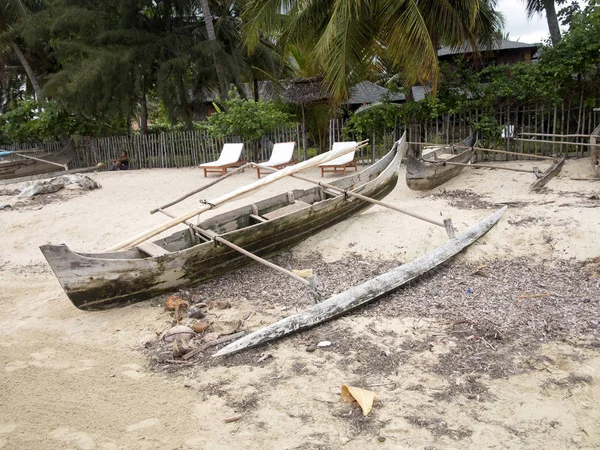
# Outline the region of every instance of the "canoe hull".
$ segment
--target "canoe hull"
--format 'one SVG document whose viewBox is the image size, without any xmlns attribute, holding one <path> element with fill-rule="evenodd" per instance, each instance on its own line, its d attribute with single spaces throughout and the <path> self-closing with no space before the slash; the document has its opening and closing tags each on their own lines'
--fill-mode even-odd
<svg viewBox="0 0 600 450">
<path fill-rule="evenodd" d="M 103 254 L 85 254 L 73 252 L 65 245 L 45 245 L 40 248 L 72 303 L 80 309 L 90 310 L 110 308 L 148 299 L 177 289 L 189 287 L 249 264 L 252 260 L 225 246 L 210 241 L 201 243 L 157 257 L 143 257 L 137 249 Z M 370 207 L 372 204 L 353 197 L 338 196 L 319 200 L 318 196 L 326 194 L 319 187 L 313 189 L 292 191 L 295 198 L 316 198 L 313 203 L 299 210 L 265 222 L 233 229 L 235 221 L 247 217 L 242 213 L 252 211 L 253 204 L 215 217 L 203 222 L 225 239 L 259 256 L 266 257 L 297 244 L 312 235 Z M 404 149 L 392 152 L 373 166 L 360 173 L 336 181 L 340 187 L 350 189 L 372 198 L 381 199 L 394 189 L 398 178 L 398 169 Z M 160 242 L 167 247 L 192 238 L 188 229 L 176 233 Z M 361 177 L 372 181 L 352 189 L 361 182 Z M 255 205 L 267 204 L 273 199 L 268 199 Z M 276 200 L 289 194 L 283 194 L 272 198 Z M 226 225 L 215 225 L 220 220 Z"/>
<path fill-rule="evenodd" d="M 442 185 L 459 174 L 464 168 L 464 166 L 444 165 L 440 163 L 433 163 L 421 160 L 409 154 L 406 160 L 406 182 L 408 187 L 413 190 L 426 191 Z M 471 161 L 474 154 L 474 150 L 466 150 L 447 161 L 465 164 Z"/>
<path fill-rule="evenodd" d="M 51 164 L 47 162 L 24 158 L 16 160 L 0 162 L 0 180 L 24 177 L 40 174 L 48 172 L 56 171 L 58 167 L 57 164 L 67 164 L 73 159 L 75 149 L 73 141 L 70 141 L 64 149 L 38 158 L 54 163 Z"/>
<path fill-rule="evenodd" d="M 594 173 L 596 177 L 600 177 L 600 124 L 593 132 L 590 138 L 590 143 L 596 146 L 591 147 L 590 154 L 591 162 Z"/>
</svg>

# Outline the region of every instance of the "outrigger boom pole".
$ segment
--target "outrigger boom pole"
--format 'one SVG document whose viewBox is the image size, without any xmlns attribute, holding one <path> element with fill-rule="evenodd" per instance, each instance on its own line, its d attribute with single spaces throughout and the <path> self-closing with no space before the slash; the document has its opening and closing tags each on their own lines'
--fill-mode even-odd
<svg viewBox="0 0 600 450">
<path fill-rule="evenodd" d="M 304 181 L 315 184 L 328 189 L 372 203 L 410 216 L 444 228 L 451 239 L 455 237 L 455 231 L 450 218 L 442 220 L 443 222 L 412 212 L 404 210 L 393 205 L 386 203 L 380 201 L 349 190 L 346 190 L 324 182 L 313 180 L 297 174 L 292 174 L 291 177 Z M 275 172 L 278 170 L 259 164 L 253 164 L 262 169 Z"/>
</svg>

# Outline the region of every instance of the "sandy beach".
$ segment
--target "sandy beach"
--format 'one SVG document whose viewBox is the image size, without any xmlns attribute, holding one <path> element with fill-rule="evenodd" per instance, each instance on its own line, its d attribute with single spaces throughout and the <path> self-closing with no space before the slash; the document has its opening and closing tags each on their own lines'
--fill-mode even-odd
<svg viewBox="0 0 600 450">
<path fill-rule="evenodd" d="M 163 298 L 101 312 L 81 312 L 71 304 L 39 250 L 39 245 L 65 243 L 77 251 L 101 251 L 146 229 L 165 222 L 165 217 L 148 211 L 212 180 L 195 168 L 89 173 L 103 188 L 87 192 L 70 189 L 18 204 L 14 196 L 0 196 L 0 204 L 9 203 L 14 207 L 0 210 L 2 242 L 0 253 L 0 449 L 353 449 L 596 448 L 600 443 L 600 182 L 573 180 L 592 176 L 588 158 L 569 161 L 541 193 L 528 192 L 534 175 L 485 169 L 469 169 L 431 193 L 408 190 L 402 166 L 398 186 L 384 201 L 437 219 L 450 217 L 460 232 L 506 204 L 510 207 L 498 225 L 473 246 L 434 272 L 369 306 L 337 320 L 264 347 L 221 359 L 210 358 L 210 351 L 192 364 L 170 364 L 156 337 L 170 327 L 174 315 L 162 307 Z M 447 240 L 445 230 L 378 206 L 311 237 L 273 260 L 289 269 L 313 269 L 330 295 L 436 249 Z M 189 294 L 208 304 L 214 300 L 229 300 L 231 309 L 206 309 L 212 332 L 223 333 L 235 327 L 250 332 L 311 305 L 311 300 L 295 282 L 265 268 L 253 265 L 192 289 Z M 255 180 L 255 171 L 247 170 L 171 208 L 176 215 L 197 207 L 199 198 L 211 199 Z M 377 393 L 373 410 L 367 417 L 339 397 L 342 383 L 367 388 Z M 212 214 L 309 184 L 288 178 L 206 214 Z M 505 167 L 530 168 L 540 164 L 529 161 L 493 163 Z M 328 339 L 333 345 L 307 353 L 306 347 Z M 305 174 L 319 180 L 318 169 Z"/>
</svg>

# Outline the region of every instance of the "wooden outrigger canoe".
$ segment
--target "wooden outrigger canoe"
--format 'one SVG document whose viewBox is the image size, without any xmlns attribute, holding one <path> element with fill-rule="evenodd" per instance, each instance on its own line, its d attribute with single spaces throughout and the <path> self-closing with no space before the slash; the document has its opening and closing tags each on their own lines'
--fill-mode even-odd
<svg viewBox="0 0 600 450">
<path fill-rule="evenodd" d="M 593 146 L 590 149 L 590 155 L 591 161 L 595 176 L 600 177 L 600 124 L 594 130 L 590 138 L 590 142 Z"/>
<path fill-rule="evenodd" d="M 24 177 L 40 174 L 48 172 L 56 171 L 58 165 L 66 165 L 73 159 L 75 149 L 74 142 L 70 141 L 64 148 L 58 151 L 38 156 L 32 159 L 21 157 L 18 159 L 4 161 L 0 161 L 0 180 Z"/>
<path fill-rule="evenodd" d="M 408 155 L 406 161 L 406 181 L 407 185 L 410 189 L 423 191 L 432 189 L 448 181 L 460 173 L 464 168 L 464 166 L 458 165 L 447 165 L 443 163 L 444 161 L 463 164 L 470 162 L 475 152 L 472 148 L 464 150 L 457 154 L 454 154 L 453 146 L 435 148 L 429 152 L 423 152 L 422 158 L 417 158 L 412 155 Z M 457 146 L 466 147 L 474 147 L 476 140 L 476 135 L 472 134 Z"/>
<path fill-rule="evenodd" d="M 471 227 L 432 252 L 346 291 L 335 295 L 324 301 L 304 311 L 249 334 L 219 350 L 214 356 L 221 356 L 257 346 L 283 337 L 298 331 L 304 330 L 316 325 L 335 318 L 386 295 L 394 291 L 404 284 L 422 275 L 428 271 L 438 266 L 476 241 L 491 229 L 500 219 L 506 210 L 506 206 L 487 218 Z"/>
<path fill-rule="evenodd" d="M 226 245 L 217 245 L 213 239 L 216 235 L 257 255 L 267 256 L 298 243 L 315 233 L 370 207 L 373 203 L 316 186 L 309 189 L 295 190 L 218 215 L 202 222 L 195 227 L 174 233 L 168 237 L 125 250 L 105 253 L 79 253 L 71 251 L 67 245 L 45 245 L 40 248 L 72 303 L 80 309 L 90 310 L 110 308 L 148 299 L 163 293 L 197 284 L 248 264 L 252 261 Z M 406 149 L 406 142 L 404 137 L 386 156 L 362 172 L 333 181 L 331 185 L 377 199 L 385 197 L 397 184 L 399 166 Z"/>
</svg>

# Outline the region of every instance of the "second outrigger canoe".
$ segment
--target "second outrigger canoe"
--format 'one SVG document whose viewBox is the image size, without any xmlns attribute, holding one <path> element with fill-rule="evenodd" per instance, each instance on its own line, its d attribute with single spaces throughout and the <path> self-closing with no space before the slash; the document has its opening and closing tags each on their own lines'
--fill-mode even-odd
<svg viewBox="0 0 600 450">
<path fill-rule="evenodd" d="M 594 145 L 591 147 L 590 154 L 592 166 L 596 177 L 600 177 L 600 125 L 598 125 L 592 133 L 590 137 L 590 143 Z"/>
<path fill-rule="evenodd" d="M 72 251 L 67 245 L 45 245 L 40 248 L 68 297 L 76 307 L 86 310 L 106 309 L 148 299 L 158 295 L 197 284 L 248 264 L 251 260 L 226 246 L 217 245 L 213 239 L 215 234 L 257 255 L 265 257 L 296 244 L 314 234 L 370 207 L 372 203 L 317 186 L 309 189 L 297 189 L 216 216 L 202 222 L 192 229 L 179 231 L 167 237 L 126 250 L 102 253 L 81 253 Z M 380 200 L 393 190 L 397 183 L 399 166 L 406 149 L 406 139 L 404 135 L 387 155 L 364 171 L 331 182 L 337 187 Z"/>
<path fill-rule="evenodd" d="M 432 189 L 448 181 L 457 175 L 463 170 L 464 166 L 460 165 L 449 165 L 443 164 L 444 161 L 465 164 L 471 161 L 474 155 L 475 150 L 471 148 L 462 150 L 458 153 L 454 153 L 454 146 L 441 146 L 428 151 L 424 149 L 421 159 L 409 154 L 406 159 L 406 181 L 407 185 L 410 189 L 422 191 Z M 473 134 L 456 146 L 460 147 L 474 147 L 476 140 L 476 134 Z"/>
<path fill-rule="evenodd" d="M 30 159 L 22 157 L 4 161 L 0 161 L 0 180 L 25 177 L 55 171 L 57 170 L 58 165 L 66 165 L 73 159 L 75 152 L 75 145 L 71 140 L 64 148 L 58 151 L 38 156 L 36 154 L 36 159 Z"/>
</svg>

